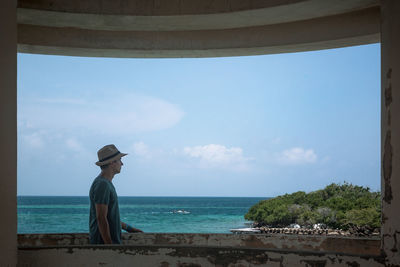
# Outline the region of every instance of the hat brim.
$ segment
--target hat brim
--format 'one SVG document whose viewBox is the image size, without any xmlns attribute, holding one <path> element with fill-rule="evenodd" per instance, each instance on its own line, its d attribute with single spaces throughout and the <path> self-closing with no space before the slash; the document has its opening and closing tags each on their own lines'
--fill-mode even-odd
<svg viewBox="0 0 400 267">
<path fill-rule="evenodd" d="M 129 154 L 125 153 L 120 153 L 115 156 L 111 158 L 104 161 L 99 161 L 95 163 L 98 166 L 102 166 L 110 163 L 127 155 Z"/>
</svg>

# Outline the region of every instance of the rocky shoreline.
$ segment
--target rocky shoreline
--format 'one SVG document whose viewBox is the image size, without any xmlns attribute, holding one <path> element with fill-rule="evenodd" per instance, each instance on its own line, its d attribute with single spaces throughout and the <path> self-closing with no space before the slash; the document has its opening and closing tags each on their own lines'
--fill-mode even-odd
<svg viewBox="0 0 400 267">
<path fill-rule="evenodd" d="M 260 233 L 276 234 L 309 235 L 317 235 L 336 236 L 340 236 L 373 237 L 380 237 L 380 229 L 373 229 L 366 227 L 362 227 L 352 228 L 346 231 L 338 229 L 318 229 L 296 228 L 282 228 L 260 227 L 255 227 L 251 228 Z"/>
<path fill-rule="evenodd" d="M 367 226 L 360 227 L 356 226 L 351 227 L 347 230 L 337 229 L 332 229 L 328 228 L 323 224 L 315 224 L 313 228 L 301 226 L 297 224 L 294 224 L 287 227 L 272 227 L 260 225 L 257 223 L 252 223 L 249 228 L 230 229 L 231 232 L 237 234 L 274 234 L 297 235 L 308 235 L 331 236 L 337 236 L 360 237 L 380 237 L 380 228 L 375 228 Z"/>
</svg>

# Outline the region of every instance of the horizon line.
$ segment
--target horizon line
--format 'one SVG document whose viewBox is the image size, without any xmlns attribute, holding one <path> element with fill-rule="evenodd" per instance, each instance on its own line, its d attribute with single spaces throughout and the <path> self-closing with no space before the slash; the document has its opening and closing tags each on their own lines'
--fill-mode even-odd
<svg viewBox="0 0 400 267">
<path fill-rule="evenodd" d="M 160 196 L 155 195 L 151 196 L 134 196 L 122 195 L 117 196 L 120 197 L 204 197 L 204 198 L 208 197 L 212 198 L 211 197 L 219 198 L 217 197 L 224 198 L 222 197 L 237 198 L 270 198 L 272 197 L 260 196 L 203 196 L 200 195 L 196 196 L 187 196 L 179 195 L 175 196 L 169 195 L 171 196 L 166 195 Z M 17 197 L 90 197 L 87 195 L 17 195 Z"/>
</svg>

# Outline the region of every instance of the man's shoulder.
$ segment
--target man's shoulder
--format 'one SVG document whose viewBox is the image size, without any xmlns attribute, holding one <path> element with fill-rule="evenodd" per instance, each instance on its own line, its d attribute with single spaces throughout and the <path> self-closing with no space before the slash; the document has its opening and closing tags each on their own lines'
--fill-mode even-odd
<svg viewBox="0 0 400 267">
<path fill-rule="evenodd" d="M 95 178 L 92 183 L 91 188 L 94 189 L 98 188 L 111 187 L 110 182 L 106 179 L 100 176 L 99 176 Z"/>
</svg>

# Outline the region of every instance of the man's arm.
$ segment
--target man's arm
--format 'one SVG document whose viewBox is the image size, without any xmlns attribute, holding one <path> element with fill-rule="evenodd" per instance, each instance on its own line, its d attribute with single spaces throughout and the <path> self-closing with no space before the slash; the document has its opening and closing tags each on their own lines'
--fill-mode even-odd
<svg viewBox="0 0 400 267">
<path fill-rule="evenodd" d="M 108 205 L 104 204 L 95 204 L 96 212 L 96 217 L 98 225 L 99 230 L 102 238 L 104 242 L 104 244 L 112 244 L 112 241 L 110 233 L 109 225 L 107 219 L 108 209 Z"/>
<path fill-rule="evenodd" d="M 143 232 L 143 231 L 137 228 L 135 228 L 121 221 L 121 225 L 122 229 L 123 229 L 128 232 L 131 233 L 139 232 Z"/>
</svg>

